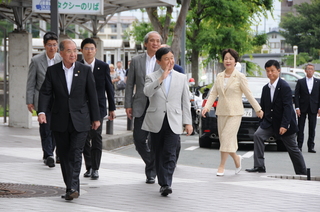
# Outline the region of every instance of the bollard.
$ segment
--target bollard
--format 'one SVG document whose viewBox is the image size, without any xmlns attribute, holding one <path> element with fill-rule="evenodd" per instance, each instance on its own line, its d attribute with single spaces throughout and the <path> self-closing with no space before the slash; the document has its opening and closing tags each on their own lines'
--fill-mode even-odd
<svg viewBox="0 0 320 212">
<path fill-rule="evenodd" d="M 132 126 L 133 124 L 131 123 L 133 123 L 132 120 L 132 119 L 127 118 L 127 130 L 132 130 L 133 127 Z"/>
<path fill-rule="evenodd" d="M 110 134 L 113 135 L 113 120 L 107 120 L 106 123 L 106 134 Z"/>
<path fill-rule="evenodd" d="M 311 180 L 311 177 L 310 168 L 307 168 L 307 180 Z"/>
</svg>

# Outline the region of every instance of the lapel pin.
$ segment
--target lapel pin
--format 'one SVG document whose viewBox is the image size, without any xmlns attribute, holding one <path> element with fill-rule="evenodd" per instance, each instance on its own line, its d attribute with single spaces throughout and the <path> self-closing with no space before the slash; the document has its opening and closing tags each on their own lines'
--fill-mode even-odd
<svg viewBox="0 0 320 212">
<path fill-rule="evenodd" d="M 78 76 L 78 74 L 75 74 L 75 76 Z"/>
<path fill-rule="evenodd" d="M 79 73 L 80 73 L 79 69 L 78 72 Z"/>
<path fill-rule="evenodd" d="M 100 68 L 101 67 L 96 68 L 99 70 Z"/>
</svg>

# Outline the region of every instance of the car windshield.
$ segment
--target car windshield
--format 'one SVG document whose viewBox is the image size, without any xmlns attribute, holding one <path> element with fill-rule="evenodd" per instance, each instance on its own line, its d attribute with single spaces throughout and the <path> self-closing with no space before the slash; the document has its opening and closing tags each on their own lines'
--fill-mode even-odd
<svg viewBox="0 0 320 212">
<path fill-rule="evenodd" d="M 305 75 L 306 77 L 305 72 L 297 72 L 295 73 L 302 77 L 305 77 Z"/>
<path fill-rule="evenodd" d="M 269 81 L 269 79 L 267 78 L 251 78 L 247 77 L 248 81 L 248 84 L 250 89 L 252 93 L 255 98 L 260 98 L 261 96 L 263 86 L 267 84 Z"/>
</svg>

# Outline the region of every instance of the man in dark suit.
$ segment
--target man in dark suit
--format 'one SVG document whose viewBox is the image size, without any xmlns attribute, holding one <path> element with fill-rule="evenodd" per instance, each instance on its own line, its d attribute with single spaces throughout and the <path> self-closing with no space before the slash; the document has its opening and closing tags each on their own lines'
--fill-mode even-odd
<svg viewBox="0 0 320 212">
<path fill-rule="evenodd" d="M 144 45 L 147 50 L 146 53 L 141 54 L 136 56 L 132 58 L 126 82 L 125 97 L 125 105 L 127 117 L 131 120 L 134 116 L 134 128 L 133 133 L 134 143 L 138 152 L 146 165 L 145 170 L 146 178 L 146 183 L 151 184 L 155 183 L 156 172 L 155 167 L 154 153 L 150 150 L 151 146 L 150 139 L 148 139 L 149 132 L 141 129 L 142 124 L 145 116 L 146 110 L 149 104 L 147 98 L 143 92 L 145 82 L 145 78 L 148 74 L 153 72 L 159 69 L 160 67 L 156 62 L 155 53 L 160 47 L 162 40 L 161 36 L 157 31 L 152 31 L 147 33 L 144 39 Z"/>
<path fill-rule="evenodd" d="M 308 116 L 309 124 L 309 136 L 307 144 L 308 146 L 308 152 L 313 153 L 317 153 L 314 149 L 315 143 L 314 143 L 316 123 L 317 121 L 317 115 L 320 115 L 320 80 L 313 77 L 314 71 L 314 65 L 309 64 L 305 67 L 306 77 L 298 80 L 296 85 L 295 92 L 295 105 L 296 111 L 298 118 L 298 126 L 299 130 L 297 134 L 297 140 L 299 149 L 302 151 L 302 147 L 304 140 L 304 131 L 306 116 Z"/>
<path fill-rule="evenodd" d="M 45 78 L 47 67 L 55 64 L 61 61 L 61 56 L 57 53 L 58 47 L 58 36 L 53 32 L 47 32 L 43 37 L 43 42 L 45 51 L 33 57 L 29 66 L 28 77 L 26 89 L 26 102 L 28 109 L 32 114 L 35 109 L 38 113 L 38 103 L 39 91 Z M 41 139 L 41 143 L 43 152 L 43 162 L 51 168 L 55 166 L 54 156 L 55 142 L 51 132 L 49 123 L 43 124 L 39 124 L 39 130 Z M 48 122 L 50 122 L 51 114 L 50 108 L 47 109 L 49 110 L 45 111 Z M 56 162 L 59 163 L 59 158 L 56 150 Z"/>
<path fill-rule="evenodd" d="M 96 130 L 91 129 L 88 134 L 83 153 L 87 172 L 84 173 L 84 177 L 91 177 L 91 179 L 98 179 L 99 175 L 98 171 L 100 166 L 102 151 L 102 132 L 103 118 L 107 115 L 106 104 L 106 95 L 107 93 L 109 114 L 108 120 L 114 120 L 115 116 L 115 110 L 114 93 L 113 86 L 111 81 L 109 65 L 102 61 L 95 58 L 96 52 L 96 42 L 91 38 L 87 38 L 82 41 L 81 46 L 81 51 L 84 59 L 80 61 L 89 66 L 93 73 L 95 79 L 96 87 L 98 97 L 100 112 L 100 127 Z"/>
<path fill-rule="evenodd" d="M 260 122 L 260 125 L 254 135 L 254 168 L 245 170 L 248 172 L 258 172 L 262 173 L 266 172 L 264 160 L 264 148 L 265 150 L 264 141 L 266 140 L 271 136 L 276 136 L 277 139 L 281 139 L 286 147 L 294 167 L 295 173 L 299 175 L 306 175 L 306 165 L 303 156 L 296 143 L 296 133 L 298 129 L 296 122 L 296 118 L 292 103 L 292 92 L 288 83 L 280 78 L 280 65 L 278 61 L 274 60 L 269 60 L 265 65 L 266 72 L 270 82 L 263 87 L 260 104 L 263 111 L 264 111 L 264 115 Z"/>
<path fill-rule="evenodd" d="M 49 67 L 48 68 L 45 79 L 39 94 L 39 111 L 38 120 L 40 124 L 47 122 L 45 112 L 52 102 L 52 107 L 51 129 L 53 133 L 59 153 L 62 173 L 66 188 L 66 195 L 63 197 L 67 200 L 78 198 L 80 189 L 79 176 L 81 170 L 82 154 L 83 148 L 90 128 L 97 130 L 100 125 L 100 116 L 97 95 L 94 78 L 91 68 L 77 61 L 77 48 L 75 42 L 69 39 L 59 42 L 60 54 L 63 60 L 61 62 Z"/>
</svg>

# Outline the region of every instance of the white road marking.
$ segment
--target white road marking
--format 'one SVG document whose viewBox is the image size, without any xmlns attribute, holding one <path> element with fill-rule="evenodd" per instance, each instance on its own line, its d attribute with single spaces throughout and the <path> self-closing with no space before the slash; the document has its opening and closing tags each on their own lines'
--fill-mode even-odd
<svg viewBox="0 0 320 212">
<path fill-rule="evenodd" d="M 244 158 L 249 158 L 253 156 L 254 152 L 252 151 L 250 151 L 241 156 Z"/>
<path fill-rule="evenodd" d="M 196 149 L 200 147 L 198 146 L 192 146 L 185 149 L 186 150 L 190 150 L 191 151 Z"/>
</svg>

